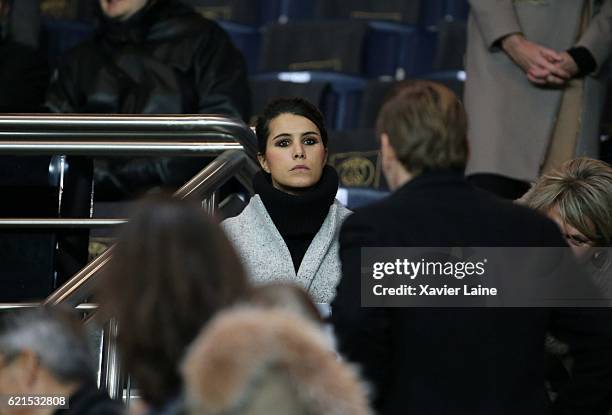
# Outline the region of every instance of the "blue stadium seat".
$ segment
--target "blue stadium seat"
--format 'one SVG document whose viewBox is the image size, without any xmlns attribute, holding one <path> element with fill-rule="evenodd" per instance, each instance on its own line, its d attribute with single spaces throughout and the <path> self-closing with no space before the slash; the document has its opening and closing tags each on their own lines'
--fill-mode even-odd
<svg viewBox="0 0 612 415">
<path fill-rule="evenodd" d="M 385 98 L 396 82 L 393 81 L 370 80 L 364 89 L 360 111 L 358 127 L 363 129 L 374 128 L 375 126 L 377 115 L 384 102 Z"/>
<path fill-rule="evenodd" d="M 259 74 L 251 77 L 251 85 L 253 86 L 254 106 L 255 111 L 262 105 L 261 100 L 257 97 L 259 89 L 255 83 L 260 82 L 274 82 L 284 84 L 283 96 L 296 95 L 313 101 L 312 92 L 321 97 L 318 102 L 312 102 L 318 105 L 324 114 L 329 128 L 344 129 L 356 126 L 358 113 L 360 107 L 362 91 L 367 81 L 362 78 L 343 74 L 326 72 L 275 72 Z M 271 95 L 267 100 L 275 98 Z M 268 86 L 269 90 L 276 88 Z M 280 91 L 282 87 L 275 87 Z M 311 90 L 309 95 L 308 88 Z"/>
<path fill-rule="evenodd" d="M 191 5 L 203 16 L 216 21 L 226 21 L 254 27 L 259 27 L 269 23 L 278 22 L 281 11 L 280 9 L 282 0 L 182 0 L 187 4 Z"/>
<path fill-rule="evenodd" d="M 279 14 L 278 22 L 282 23 L 286 23 L 290 21 L 310 20 L 316 17 L 314 13 L 316 0 L 279 0 L 280 3 L 279 8 L 280 9 Z"/>
<path fill-rule="evenodd" d="M 447 86 L 461 98 L 463 97 L 463 91 L 466 74 L 464 70 L 464 61 L 467 44 L 467 25 L 465 21 L 445 21 L 438 24 L 437 29 L 438 34 L 435 57 L 433 63 L 432 72 L 418 76 L 423 79 L 427 79 L 439 82 Z"/>
<path fill-rule="evenodd" d="M 274 99 L 290 97 L 299 97 L 307 100 L 319 108 L 326 118 L 326 124 L 333 123 L 333 112 L 327 109 L 330 104 L 330 86 L 328 82 L 324 81 L 312 81 L 308 75 L 275 73 L 273 74 L 263 74 L 250 77 L 250 84 L 252 96 L 252 111 L 254 115 L 261 114 L 266 106 Z"/>
<path fill-rule="evenodd" d="M 391 192 L 378 190 L 362 188 L 339 188 L 337 198 L 351 210 L 371 204 L 388 196 Z"/>
<path fill-rule="evenodd" d="M 419 21 L 422 5 L 420 0 L 353 0 L 349 1 L 343 0 L 319 0 L 317 6 L 317 16 L 322 19 L 360 19 L 370 21 L 388 21 L 408 25 L 416 25 Z"/>
<path fill-rule="evenodd" d="M 389 77 L 399 79 L 431 71 L 435 48 L 436 34 L 416 26 L 410 26 L 387 22 L 368 22 L 370 30 L 367 37 L 366 49 L 365 74 L 370 78 Z"/>
<path fill-rule="evenodd" d="M 413 26 L 408 26 L 390 22 L 344 21 L 303 22 L 272 25 L 266 28 L 263 35 L 260 64 L 260 72 L 296 70 L 311 71 L 315 70 L 340 72 L 344 74 L 374 78 L 383 77 L 402 77 L 431 71 L 436 35 L 432 32 Z"/>
<path fill-rule="evenodd" d="M 469 5 L 468 0 L 422 0 L 422 7 L 421 11 L 420 24 L 422 27 L 431 28 L 435 27 L 442 21 L 467 21 L 469 13 Z"/>
<path fill-rule="evenodd" d="M 435 50 L 435 56 L 433 60 L 432 71 L 459 70 L 465 69 L 464 61 L 467 45 L 467 23 L 464 21 L 441 21 L 436 28 L 437 36 Z"/>
<path fill-rule="evenodd" d="M 419 78 L 430 80 L 441 83 L 446 86 L 450 89 L 461 99 L 463 98 L 463 94 L 466 75 L 465 71 L 461 70 L 450 70 L 446 71 L 438 71 L 423 75 Z"/>
<path fill-rule="evenodd" d="M 261 31 L 258 28 L 231 22 L 223 21 L 219 21 L 219 24 L 229 35 L 237 49 L 241 51 L 245 59 L 249 73 L 254 73 L 257 71 L 260 52 Z"/>
<path fill-rule="evenodd" d="M 358 119 L 358 127 L 364 129 L 375 127 L 377 115 L 391 89 L 397 84 L 393 81 L 370 80 L 364 88 Z M 465 71 L 448 70 L 450 71 L 439 71 L 421 75 L 417 79 L 424 79 L 438 82 L 446 86 L 450 89 L 460 98 L 462 98 L 465 79 Z"/>
<path fill-rule="evenodd" d="M 51 19 L 43 19 L 40 35 L 40 44 L 41 50 L 46 50 L 49 61 L 52 65 L 56 63 L 58 57 L 72 47 L 85 40 L 91 36 L 95 29 L 93 25 L 85 23 L 67 20 Z"/>
<path fill-rule="evenodd" d="M 332 21 L 322 21 L 320 22 L 301 22 L 285 24 L 278 24 L 267 26 L 263 33 L 260 66 L 260 72 L 283 71 L 332 71 L 352 75 L 359 76 L 363 73 L 364 49 L 365 38 L 368 30 L 367 24 L 363 22 L 347 21 L 338 22 Z"/>
</svg>

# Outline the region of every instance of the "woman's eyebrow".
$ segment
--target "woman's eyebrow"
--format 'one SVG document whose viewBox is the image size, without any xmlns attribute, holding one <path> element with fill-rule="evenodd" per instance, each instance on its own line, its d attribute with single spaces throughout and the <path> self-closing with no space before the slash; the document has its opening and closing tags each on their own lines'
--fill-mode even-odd
<svg viewBox="0 0 612 415">
<path fill-rule="evenodd" d="M 282 133 L 272 138 L 272 140 L 276 140 L 277 138 L 286 137 L 290 137 L 292 136 L 288 133 Z"/>
<path fill-rule="evenodd" d="M 302 132 L 301 136 L 310 135 L 315 135 L 319 136 L 320 134 L 318 132 L 314 131 L 308 131 L 303 133 Z"/>
</svg>

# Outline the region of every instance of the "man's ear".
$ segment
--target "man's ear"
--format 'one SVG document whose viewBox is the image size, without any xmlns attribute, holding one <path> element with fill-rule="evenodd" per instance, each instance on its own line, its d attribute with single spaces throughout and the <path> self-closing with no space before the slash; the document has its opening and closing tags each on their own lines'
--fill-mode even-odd
<svg viewBox="0 0 612 415">
<path fill-rule="evenodd" d="M 261 167 L 265 172 L 270 173 L 270 172 L 265 154 L 259 153 L 258 152 L 257 157 Z"/>
<path fill-rule="evenodd" d="M 383 161 L 388 163 L 397 160 L 396 153 L 390 142 L 389 137 L 386 133 L 382 133 L 380 137 L 381 149 L 381 156 Z"/>
</svg>

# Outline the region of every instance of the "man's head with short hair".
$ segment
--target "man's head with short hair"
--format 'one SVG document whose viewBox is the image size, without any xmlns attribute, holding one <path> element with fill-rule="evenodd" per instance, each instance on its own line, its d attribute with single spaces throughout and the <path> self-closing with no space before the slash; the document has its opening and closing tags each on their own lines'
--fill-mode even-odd
<svg viewBox="0 0 612 415">
<path fill-rule="evenodd" d="M 465 169 L 468 155 L 467 132 L 467 117 L 463 106 L 455 94 L 443 85 L 430 81 L 420 80 L 400 81 L 387 99 L 378 116 L 377 123 L 377 134 L 381 139 L 383 158 L 383 169 L 392 188 L 397 188 L 403 181 L 397 171 L 399 167 L 403 168 L 410 178 L 427 171 L 450 169 Z"/>
<path fill-rule="evenodd" d="M 78 319 L 63 311 L 54 309 L 41 308 L 39 309 L 22 309 L 3 315 L 0 321 L 0 394 L 18 393 L 25 394 L 64 393 L 68 395 L 84 382 L 95 382 L 94 358 L 91 353 L 82 327 Z"/>
</svg>

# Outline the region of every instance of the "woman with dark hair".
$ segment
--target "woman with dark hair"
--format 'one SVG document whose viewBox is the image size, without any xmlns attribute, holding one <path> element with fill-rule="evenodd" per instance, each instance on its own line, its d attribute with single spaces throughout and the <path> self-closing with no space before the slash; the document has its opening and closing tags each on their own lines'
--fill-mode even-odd
<svg viewBox="0 0 612 415">
<path fill-rule="evenodd" d="M 122 230 L 98 292 L 101 307 L 105 317 L 116 317 L 119 326 L 118 343 L 123 365 L 134 379 L 145 402 L 157 410 L 173 402 L 180 392 L 182 386 L 177 366 L 187 346 L 196 336 L 203 325 L 219 310 L 233 304 L 249 295 L 248 283 L 239 260 L 222 231 L 198 206 L 168 198 L 157 197 L 142 203 Z"/>
<path fill-rule="evenodd" d="M 262 283 L 281 280 L 292 281 L 304 287 L 316 302 L 330 302 L 335 294 L 335 288 L 340 276 L 340 264 L 338 256 L 338 236 L 341 224 L 351 212 L 334 199 L 338 188 L 338 177 L 334 169 L 326 165 L 328 138 L 322 115 L 317 108 L 305 100 L 298 98 L 271 101 L 257 121 L 258 158 L 263 171 L 255 176 L 253 183 L 256 194 L 241 214 L 223 222 L 223 228 L 240 254 L 252 279 L 258 283 Z"/>
</svg>

